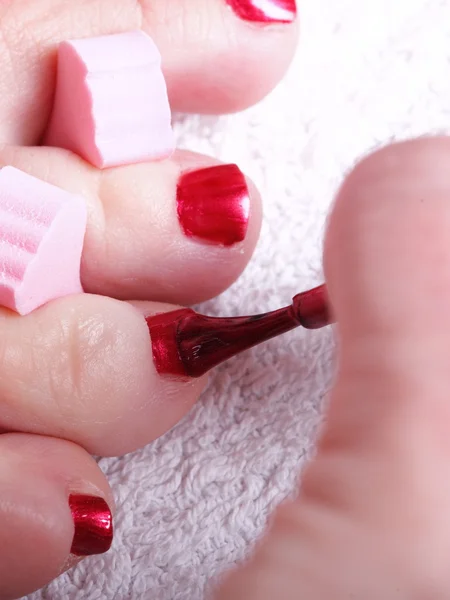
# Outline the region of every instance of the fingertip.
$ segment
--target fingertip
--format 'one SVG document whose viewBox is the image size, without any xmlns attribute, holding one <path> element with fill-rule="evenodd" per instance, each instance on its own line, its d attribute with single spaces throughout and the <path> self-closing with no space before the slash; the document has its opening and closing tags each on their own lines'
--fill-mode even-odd
<svg viewBox="0 0 450 600">
<path fill-rule="evenodd" d="M 338 193 L 329 220 L 325 244 L 324 261 L 329 291 L 341 331 L 348 328 L 368 331 L 401 327 L 405 330 L 426 322 L 418 318 L 419 312 L 430 317 L 430 289 L 439 286 L 447 293 L 448 269 L 443 268 L 450 258 L 447 245 L 449 220 L 448 195 L 450 191 L 447 166 L 450 162 L 450 140 L 443 137 L 431 137 L 393 144 L 379 150 L 360 161 L 347 178 Z M 433 301 L 439 301 L 439 295 L 433 295 Z"/>
<path fill-rule="evenodd" d="M 450 162 L 450 138 L 434 137 L 393 144 L 367 157 L 356 166 L 339 191 L 329 222 L 325 248 L 325 268 L 331 301 L 338 325 L 339 347 L 339 371 L 329 414 L 328 438 L 337 438 L 347 445 L 351 442 L 369 448 L 374 439 L 386 449 L 390 443 L 399 445 L 400 436 L 407 445 L 412 427 L 430 425 L 435 436 L 437 422 L 448 418 L 447 401 L 441 391 L 448 388 L 448 344 L 450 330 L 446 316 L 450 302 L 450 215 L 448 166 Z"/>
</svg>

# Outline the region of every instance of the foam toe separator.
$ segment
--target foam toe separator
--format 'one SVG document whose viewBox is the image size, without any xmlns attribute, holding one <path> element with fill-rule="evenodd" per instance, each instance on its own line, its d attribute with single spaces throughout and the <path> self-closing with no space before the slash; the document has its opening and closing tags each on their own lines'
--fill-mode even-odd
<svg viewBox="0 0 450 600">
<path fill-rule="evenodd" d="M 173 153 L 175 146 L 166 84 L 161 68 L 161 57 L 158 49 L 150 37 L 142 31 L 124 33 L 64 42 L 60 44 L 58 52 L 58 68 L 54 107 L 44 139 L 44 144 L 71 150 L 99 169 L 166 158 Z"/>
<path fill-rule="evenodd" d="M 82 197 L 69 193 L 29 175 L 8 165 L 0 170 L 0 304 L 22 315 L 27 314 L 45 303 L 60 297 L 83 292 L 80 279 L 80 267 L 83 244 L 87 221 L 87 210 L 85 201 Z"/>
</svg>

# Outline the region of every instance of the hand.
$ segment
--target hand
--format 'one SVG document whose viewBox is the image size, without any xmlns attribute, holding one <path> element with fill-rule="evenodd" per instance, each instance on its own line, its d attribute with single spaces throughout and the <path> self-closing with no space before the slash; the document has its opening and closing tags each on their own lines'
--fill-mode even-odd
<svg viewBox="0 0 450 600">
<path fill-rule="evenodd" d="M 218 164 L 211 158 L 179 151 L 169 161 L 98 171 L 68 151 L 37 147 L 50 114 L 55 81 L 56 42 L 142 28 L 152 36 L 161 50 L 172 106 L 174 110 L 218 113 L 241 109 L 260 99 L 281 78 L 292 56 L 297 38 L 296 23 L 256 23 L 247 19 L 262 18 L 250 0 L 230 1 L 235 10 L 224 0 L 52 0 L 5 0 L 0 7 L 0 165 L 8 164 L 85 197 L 90 213 L 82 263 L 82 283 L 87 294 L 54 301 L 24 318 L 0 309 L 0 525 L 0 599 L 17 598 L 47 583 L 76 560 L 71 552 L 87 554 L 106 550 L 108 540 L 88 535 L 75 510 L 90 497 L 97 511 L 106 503 L 113 509 L 112 492 L 90 454 L 120 455 L 145 445 L 175 424 L 197 400 L 206 380 L 174 381 L 161 378 L 154 369 L 150 339 L 144 316 L 174 307 L 167 303 L 189 304 L 213 297 L 232 283 L 242 272 L 251 255 L 259 233 L 261 212 L 259 196 L 249 181 L 250 215 L 245 238 L 227 247 L 185 237 L 177 219 L 176 190 L 183 170 L 198 170 Z M 224 194 L 230 181 L 216 177 L 214 187 Z M 279 3 L 267 1 L 266 9 L 280 15 Z"/>
<path fill-rule="evenodd" d="M 415 141 L 389 147 L 364 160 L 347 179 L 339 194 L 330 219 L 325 254 L 327 282 L 336 319 L 339 344 L 339 370 L 316 456 L 304 473 L 298 498 L 278 509 L 267 535 L 248 564 L 241 570 L 227 577 L 215 600 L 350 600 L 448 600 L 450 596 L 449 558 L 450 554 L 450 317 L 450 139 L 440 138 Z"/>
</svg>

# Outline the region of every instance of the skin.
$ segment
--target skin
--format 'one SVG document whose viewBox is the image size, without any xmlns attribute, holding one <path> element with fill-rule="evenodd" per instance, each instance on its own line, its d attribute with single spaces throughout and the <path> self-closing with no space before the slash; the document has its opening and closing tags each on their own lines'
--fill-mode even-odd
<svg viewBox="0 0 450 600">
<path fill-rule="evenodd" d="M 297 25 L 261 27 L 239 21 L 221 0 L 147 0 L 112 3 L 108 0 L 8 0 L 0 5 L 0 164 L 11 164 L 87 198 L 90 218 L 81 274 L 87 295 L 55 301 L 24 318 L 0 310 L 0 454 L 0 600 L 16 598 L 44 585 L 73 563 L 69 553 L 74 530 L 66 497 L 73 492 L 103 496 L 113 508 L 112 492 L 90 454 L 120 455 L 146 444 L 176 423 L 196 400 L 205 382 L 166 381 L 155 373 L 144 315 L 211 297 L 226 288 L 243 271 L 257 240 L 261 218 L 260 198 L 252 186 L 250 231 L 245 241 L 236 248 L 214 248 L 182 237 L 173 208 L 177 175 L 184 169 L 214 165 L 213 159 L 183 152 L 164 162 L 99 172 L 68 152 L 36 147 L 48 120 L 54 83 L 55 45 L 58 40 L 138 28 L 146 29 L 161 46 L 173 109 L 216 113 L 243 108 L 262 97 L 281 78 L 295 48 Z M 297 499 L 280 507 L 251 560 L 220 583 L 215 600 L 315 599 L 447 600 L 450 596 L 447 559 L 450 554 L 448 405 L 450 328 L 446 316 L 450 302 L 450 177 L 450 139 L 440 138 L 394 145 L 363 160 L 343 184 L 330 217 L 325 250 L 326 277 L 337 325 L 340 366 L 316 457 L 305 472 Z M 203 61 L 206 46 L 211 60 Z"/>
<path fill-rule="evenodd" d="M 440 138 L 397 144 L 376 153 L 357 166 L 341 188 L 330 218 L 325 248 L 325 267 L 334 310 L 338 321 L 339 369 L 316 456 L 304 473 L 298 497 L 275 512 L 268 534 L 244 569 L 228 578 L 214 600 L 264 600 L 276 597 L 286 600 L 360 599 L 371 600 L 447 600 L 450 596 L 448 558 L 450 551 L 450 522 L 448 510 L 450 499 L 450 449 L 448 426 L 450 420 L 448 355 L 450 328 L 446 313 L 450 297 L 450 217 L 448 165 L 450 161 L 450 139 Z"/>
</svg>

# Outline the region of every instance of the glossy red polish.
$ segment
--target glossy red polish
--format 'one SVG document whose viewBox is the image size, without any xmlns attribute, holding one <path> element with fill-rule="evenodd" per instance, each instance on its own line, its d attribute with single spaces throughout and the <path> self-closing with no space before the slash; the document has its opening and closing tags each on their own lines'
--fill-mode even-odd
<svg viewBox="0 0 450 600">
<path fill-rule="evenodd" d="M 226 0 L 237 15 L 244 20 L 262 23 L 291 23 L 296 19 L 297 9 L 295 0 Z"/>
<path fill-rule="evenodd" d="M 321 328 L 331 323 L 325 285 L 314 289 L 297 295 L 290 306 L 268 313 L 247 317 L 219 318 L 203 316 L 190 309 L 183 309 L 150 317 L 147 320 L 152 342 L 153 356 L 158 373 L 189 377 L 199 377 L 215 366 L 237 354 L 267 340 L 301 326 L 310 329 Z"/>
<path fill-rule="evenodd" d="M 99 497 L 87 495 L 69 495 L 69 505 L 71 510 L 75 528 L 74 536 L 71 549 L 71 553 L 79 556 L 87 556 L 97 554 L 101 554 L 107 552 L 111 546 L 113 537 L 113 524 L 111 511 L 105 500 Z"/>
<path fill-rule="evenodd" d="M 248 225 L 250 206 L 249 192 L 245 177 L 236 165 L 221 165 L 182 174 L 177 187 L 177 209 L 180 225 L 187 236 L 213 244 L 229 246 L 244 240 L 246 235 Z"/>
</svg>

